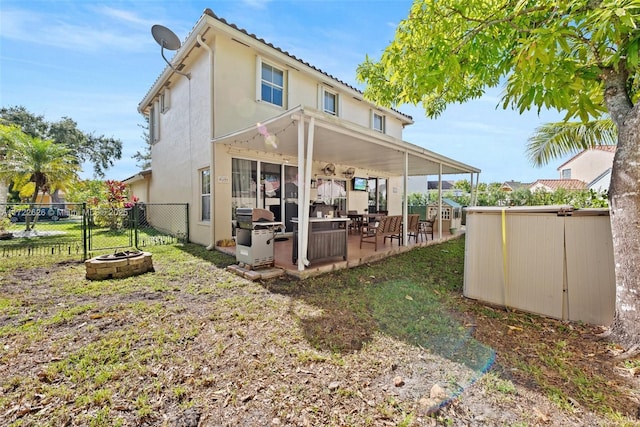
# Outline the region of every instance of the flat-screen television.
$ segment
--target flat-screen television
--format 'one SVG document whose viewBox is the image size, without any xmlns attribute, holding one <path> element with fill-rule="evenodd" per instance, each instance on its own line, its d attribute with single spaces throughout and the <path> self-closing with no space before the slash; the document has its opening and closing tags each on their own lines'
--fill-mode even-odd
<svg viewBox="0 0 640 427">
<path fill-rule="evenodd" d="M 367 189 L 367 185 L 368 181 L 367 178 L 359 177 L 354 177 L 353 180 L 353 190 L 356 191 L 366 191 Z"/>
</svg>

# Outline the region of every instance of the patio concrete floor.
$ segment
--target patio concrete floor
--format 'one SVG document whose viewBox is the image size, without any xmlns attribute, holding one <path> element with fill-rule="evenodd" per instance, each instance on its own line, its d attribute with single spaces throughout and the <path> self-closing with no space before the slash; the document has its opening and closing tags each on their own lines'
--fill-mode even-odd
<svg viewBox="0 0 640 427">
<path fill-rule="evenodd" d="M 419 239 L 417 243 L 412 237 L 407 246 L 400 246 L 397 240 L 388 239 L 384 244 L 379 244 L 376 252 L 373 244 L 364 244 L 360 250 L 360 234 L 349 233 L 347 255 L 346 261 L 341 257 L 330 258 L 311 262 L 303 271 L 299 271 L 297 265 L 292 263 L 292 249 L 293 243 L 291 235 L 277 235 L 277 237 L 287 237 L 287 240 L 276 241 L 274 249 L 274 267 L 257 268 L 253 270 L 235 265 L 228 269 L 253 280 L 273 278 L 284 273 L 301 279 L 343 269 L 356 267 L 360 265 L 380 260 L 419 247 L 436 244 L 460 237 L 464 234 L 464 226 L 461 231 L 453 235 L 443 231 L 442 238 L 438 240 L 438 233 L 434 232 L 434 241 L 429 237 L 426 241 Z M 235 246 L 215 248 L 220 251 L 235 256 Z"/>
</svg>

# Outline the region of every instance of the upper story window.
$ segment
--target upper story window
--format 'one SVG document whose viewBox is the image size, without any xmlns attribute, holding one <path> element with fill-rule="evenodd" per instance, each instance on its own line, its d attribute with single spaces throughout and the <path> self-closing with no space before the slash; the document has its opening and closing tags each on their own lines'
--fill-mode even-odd
<svg viewBox="0 0 640 427">
<path fill-rule="evenodd" d="M 338 94 L 334 92 L 329 91 L 323 88 L 322 103 L 322 110 L 327 113 L 337 116 L 338 114 Z"/>
<path fill-rule="evenodd" d="M 568 169 L 562 169 L 561 174 L 561 178 L 564 179 L 571 179 L 571 170 L 570 168 Z"/>
<path fill-rule="evenodd" d="M 159 98 L 160 110 L 161 113 L 165 113 L 169 110 L 170 106 L 170 93 L 169 89 L 165 89 Z"/>
<path fill-rule="evenodd" d="M 282 107 L 284 107 L 284 71 L 264 62 L 261 62 L 260 96 L 260 100 Z"/>
<path fill-rule="evenodd" d="M 377 113 L 373 111 L 372 122 L 372 127 L 373 129 L 382 133 L 385 133 L 385 116 Z"/>
<path fill-rule="evenodd" d="M 154 144 L 158 142 L 160 138 L 160 134 L 159 119 L 157 109 L 154 102 L 149 111 L 149 136 L 151 144 Z"/>
</svg>

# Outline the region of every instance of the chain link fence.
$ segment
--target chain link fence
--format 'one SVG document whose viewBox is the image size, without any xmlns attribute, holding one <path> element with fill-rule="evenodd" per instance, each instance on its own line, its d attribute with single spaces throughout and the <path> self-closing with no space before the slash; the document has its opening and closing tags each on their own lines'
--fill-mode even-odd
<svg viewBox="0 0 640 427">
<path fill-rule="evenodd" d="M 4 205 L 5 216 L 0 219 L 0 257 L 43 255 L 86 259 L 98 254 L 134 248 L 141 249 L 156 245 L 174 244 L 188 242 L 188 204 L 145 204 L 139 203 L 127 208 L 117 209 L 89 208 L 84 204 L 74 204 L 66 203 L 62 205 L 20 204 L 10 204 Z"/>
</svg>

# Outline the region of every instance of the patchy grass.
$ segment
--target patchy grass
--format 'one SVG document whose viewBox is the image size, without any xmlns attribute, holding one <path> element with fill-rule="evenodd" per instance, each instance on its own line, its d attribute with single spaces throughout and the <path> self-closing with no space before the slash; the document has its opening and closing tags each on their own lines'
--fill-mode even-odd
<svg viewBox="0 0 640 427">
<path fill-rule="evenodd" d="M 607 344 L 591 339 L 592 328 L 484 306 L 461 297 L 464 241 L 460 239 L 419 249 L 376 263 L 305 280 L 281 279 L 259 284 L 240 279 L 222 269 L 236 261 L 231 257 L 194 245 L 154 247 L 154 273 L 119 280 L 87 281 L 82 263 L 58 262 L 46 258 L 10 259 L 2 264 L 0 280 L 0 362 L 4 367 L 0 382 L 0 422 L 3 426 L 80 424 L 94 426 L 141 425 L 259 425 L 276 420 L 283 425 L 373 426 L 384 425 L 424 426 L 430 413 L 421 401 L 429 397 L 429 390 L 435 383 L 460 401 L 431 420 L 439 425 L 454 425 L 454 419 L 474 425 L 473 415 L 491 404 L 497 425 L 534 425 L 541 421 L 522 400 L 523 390 L 542 391 L 555 405 L 546 409 L 542 401 L 532 403 L 558 426 L 592 422 L 579 408 L 598 414 L 601 425 L 630 425 L 635 407 L 631 383 L 615 373 L 619 367 L 633 379 L 640 361 L 612 362 Z M 474 400 L 464 392 L 480 387 L 484 392 L 476 407 L 455 411 Z M 497 364 L 483 376 L 495 358 Z M 405 385 L 393 384 L 399 376 Z"/>
</svg>

